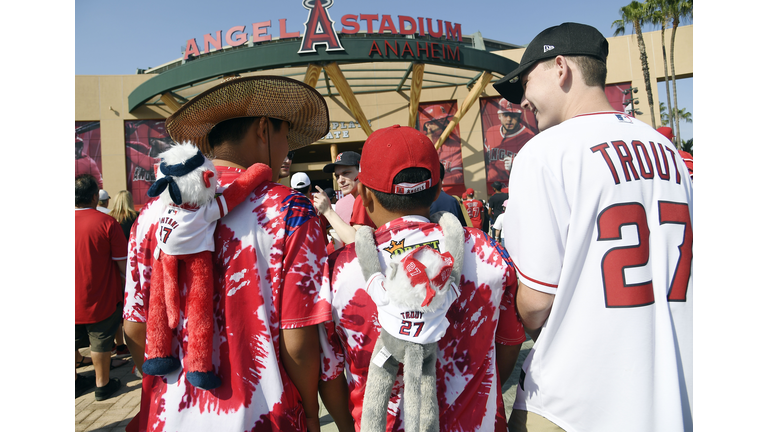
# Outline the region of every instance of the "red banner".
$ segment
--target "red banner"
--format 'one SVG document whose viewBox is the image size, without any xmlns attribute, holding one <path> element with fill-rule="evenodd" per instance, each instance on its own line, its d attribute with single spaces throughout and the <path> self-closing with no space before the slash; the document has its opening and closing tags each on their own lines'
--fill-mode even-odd
<svg viewBox="0 0 768 432">
<path fill-rule="evenodd" d="M 75 121 L 75 132 L 76 138 L 75 142 L 76 154 L 76 159 L 75 176 L 82 174 L 91 174 L 96 178 L 100 189 L 103 189 L 101 150 L 100 122 L 91 122 Z"/>
<path fill-rule="evenodd" d="M 438 151 L 439 158 L 445 169 L 445 175 L 443 179 L 443 190 L 450 195 L 461 195 L 465 191 L 460 132 L 458 124 Z M 457 111 L 457 101 L 445 101 L 443 102 L 419 103 L 418 129 L 430 138 L 436 144 L 444 130 Z"/>
<path fill-rule="evenodd" d="M 126 163 L 127 189 L 133 195 L 134 205 L 138 211 L 149 199 L 147 192 L 155 180 L 156 165 L 160 160 L 157 156 L 166 150 L 173 144 L 165 128 L 165 120 L 138 120 L 136 121 L 125 121 Z"/>
<path fill-rule="evenodd" d="M 498 180 L 507 188 L 509 177 L 509 171 L 505 169 L 504 158 L 511 157 L 514 161 L 514 157 L 523 147 L 538 131 L 533 113 L 523 109 L 519 105 L 511 103 L 500 97 L 480 98 L 480 104 L 481 122 L 483 131 L 484 149 L 487 189 L 487 194 L 492 195 L 492 184 Z"/>
</svg>

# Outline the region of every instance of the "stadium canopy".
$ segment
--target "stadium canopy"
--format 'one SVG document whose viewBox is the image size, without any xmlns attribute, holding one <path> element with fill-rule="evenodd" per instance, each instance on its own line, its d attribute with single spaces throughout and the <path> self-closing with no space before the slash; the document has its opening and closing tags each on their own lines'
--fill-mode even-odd
<svg viewBox="0 0 768 432">
<path fill-rule="evenodd" d="M 521 47 L 484 39 L 478 33 L 456 40 L 415 35 L 358 33 L 337 35 L 341 49 L 327 48 L 333 44 L 315 45 L 308 50 L 303 37 L 286 38 L 254 43 L 250 41 L 239 46 L 210 50 L 199 55 L 177 60 L 156 68 L 137 73 L 157 74 L 136 88 L 128 97 L 130 112 L 143 105 L 165 105 L 172 113 L 181 107 L 185 102 L 229 77 L 265 75 L 277 75 L 297 79 L 315 87 L 324 97 L 341 96 L 345 104 L 367 135 L 373 133 L 355 95 L 382 92 L 402 92 L 409 100 L 409 126 L 416 126 L 421 89 L 466 85 L 471 90 L 435 146 L 439 148 L 469 108 L 473 105 L 489 83 L 499 79 L 518 66 L 516 62 L 493 52 Z"/>
</svg>

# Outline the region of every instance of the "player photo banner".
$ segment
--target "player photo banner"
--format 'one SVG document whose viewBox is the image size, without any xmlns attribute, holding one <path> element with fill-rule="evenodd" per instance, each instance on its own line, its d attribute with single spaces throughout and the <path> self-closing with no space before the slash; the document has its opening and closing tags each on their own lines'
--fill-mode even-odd
<svg viewBox="0 0 768 432">
<path fill-rule="evenodd" d="M 443 179 L 443 189 L 447 194 L 461 196 L 465 190 L 459 126 L 457 125 L 438 151 L 439 158 L 445 169 L 445 175 Z M 437 143 L 444 130 L 457 111 L 457 101 L 445 101 L 437 102 L 420 103 L 417 128 L 431 139 L 433 143 Z"/>
<path fill-rule="evenodd" d="M 126 158 L 127 190 L 132 194 L 136 210 L 140 209 L 149 199 L 147 192 L 155 180 L 156 164 L 160 163 L 159 154 L 170 148 L 172 141 L 165 128 L 165 119 L 161 120 L 147 120 L 125 121 Z"/>
<path fill-rule="evenodd" d="M 501 182 L 507 187 L 509 179 L 509 172 L 505 167 L 504 160 L 507 156 L 513 159 L 523 147 L 538 131 L 533 113 L 500 97 L 480 98 L 480 105 L 481 121 L 483 132 L 485 167 L 486 171 L 487 193 L 492 194 L 491 184 L 497 181 Z"/>
<path fill-rule="evenodd" d="M 630 83 L 618 84 L 606 85 L 605 92 L 609 102 L 616 111 L 624 112 L 628 115 L 635 117 L 634 113 L 631 112 L 633 106 L 629 101 L 633 98 L 635 94 L 628 91 L 631 88 Z M 627 94 L 623 94 L 626 90 Z M 635 110 L 639 107 L 635 106 Z"/>
<path fill-rule="evenodd" d="M 102 162 L 101 153 L 100 122 L 91 122 L 75 121 L 75 150 L 76 158 L 75 177 L 82 174 L 92 174 L 96 179 L 100 189 L 103 189 Z"/>
</svg>

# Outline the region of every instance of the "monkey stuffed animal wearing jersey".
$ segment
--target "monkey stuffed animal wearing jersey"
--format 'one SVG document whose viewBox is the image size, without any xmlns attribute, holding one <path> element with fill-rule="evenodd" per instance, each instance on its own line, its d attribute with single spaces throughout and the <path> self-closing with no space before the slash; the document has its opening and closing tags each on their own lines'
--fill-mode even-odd
<svg viewBox="0 0 768 432">
<path fill-rule="evenodd" d="M 214 248 L 214 235 L 217 221 L 248 197 L 257 186 L 272 177 L 272 170 L 265 164 L 255 164 L 243 173 L 220 195 L 216 195 L 217 173 L 213 164 L 190 142 L 175 145 L 160 155 L 162 160 L 157 174 L 158 178 L 147 193 L 151 197 L 158 197 L 165 207 L 159 217 L 156 230 L 157 246 L 153 252 L 147 331 L 146 358 L 141 370 L 150 375 L 165 375 L 181 367 L 181 361 L 171 354 L 173 332 L 181 319 L 187 336 L 184 364 L 187 381 L 199 389 L 210 390 L 221 386 L 221 379 L 214 374 L 212 362 L 213 334 L 213 289 L 212 260 Z M 183 310 L 180 306 L 180 273 L 186 272 L 186 301 Z"/>
<path fill-rule="evenodd" d="M 375 432 L 386 430 L 387 410 L 393 385 L 397 377 L 399 365 L 403 363 L 403 379 L 404 385 L 403 406 L 404 432 L 437 432 L 439 428 L 439 413 L 436 389 L 436 375 L 437 343 L 447 330 L 449 323 L 445 314 L 459 293 L 455 281 L 460 281 L 464 248 L 464 231 L 455 216 L 445 211 L 432 216 L 434 222 L 439 222 L 445 236 L 445 252 L 441 253 L 426 245 L 394 257 L 383 275 L 372 228 L 362 227 L 357 231 L 355 243 L 356 254 L 366 280 L 366 290 L 376 304 L 381 331 L 373 351 L 367 377 L 361 420 L 361 430 Z"/>
</svg>

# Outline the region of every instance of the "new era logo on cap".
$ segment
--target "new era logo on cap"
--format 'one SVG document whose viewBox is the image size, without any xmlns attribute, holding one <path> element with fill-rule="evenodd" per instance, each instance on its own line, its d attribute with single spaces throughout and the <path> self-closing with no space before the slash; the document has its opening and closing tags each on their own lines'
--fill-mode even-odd
<svg viewBox="0 0 768 432">
<path fill-rule="evenodd" d="M 560 25 L 548 28 L 537 35 L 523 54 L 518 67 L 493 85 L 502 97 L 514 103 L 519 104 L 523 95 L 523 91 L 519 77 L 535 65 L 539 61 L 555 57 L 559 55 L 570 56 L 591 56 L 605 62 L 609 51 L 608 42 L 598 30 L 590 26 L 577 23 L 564 23 Z M 543 47 L 542 51 L 534 47 Z"/>
</svg>

